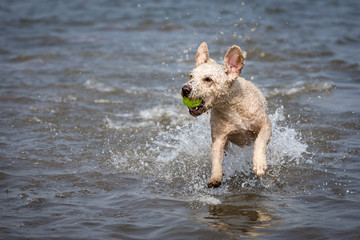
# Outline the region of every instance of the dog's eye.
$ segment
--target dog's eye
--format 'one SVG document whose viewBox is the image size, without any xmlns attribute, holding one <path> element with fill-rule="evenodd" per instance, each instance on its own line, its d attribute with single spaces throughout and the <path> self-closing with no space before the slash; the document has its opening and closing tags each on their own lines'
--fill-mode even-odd
<svg viewBox="0 0 360 240">
<path fill-rule="evenodd" d="M 208 77 L 204 79 L 204 81 L 209 82 L 213 81 L 212 80 L 212 79 Z"/>
</svg>

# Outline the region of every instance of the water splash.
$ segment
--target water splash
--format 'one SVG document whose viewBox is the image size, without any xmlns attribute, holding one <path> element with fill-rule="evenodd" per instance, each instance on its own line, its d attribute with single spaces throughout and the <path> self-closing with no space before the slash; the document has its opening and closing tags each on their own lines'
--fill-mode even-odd
<svg viewBox="0 0 360 240">
<path fill-rule="evenodd" d="M 224 158 L 223 171 L 224 175 L 222 187 L 214 192 L 206 188 L 206 184 L 210 176 L 211 166 L 210 158 L 211 138 L 209 122 L 209 115 L 205 114 L 195 119 L 191 118 L 184 114 L 169 109 L 163 110 L 157 106 L 152 109 L 143 111 L 138 114 L 142 119 L 139 126 L 132 127 L 149 127 L 148 122 L 160 121 L 164 118 L 173 118 L 177 115 L 176 120 L 168 121 L 166 127 L 154 125 L 158 128 L 155 134 L 146 139 L 145 143 L 124 153 L 111 152 L 111 163 L 120 170 L 148 177 L 156 182 L 163 182 L 170 188 L 173 194 L 186 195 L 188 200 L 193 201 L 220 203 L 218 195 L 233 189 L 253 190 L 265 185 L 252 171 L 252 162 L 253 146 L 241 148 L 234 145 L 230 145 Z M 267 148 L 267 156 L 270 176 L 277 176 L 283 166 L 300 164 L 302 155 L 306 153 L 307 145 L 301 141 L 301 137 L 296 130 L 286 126 L 283 107 L 276 109 L 274 114 L 269 115 L 272 123 L 273 132 L 272 139 Z M 110 128 L 116 129 L 121 123 L 115 123 L 108 119 Z M 268 181 L 265 187 L 272 187 Z"/>
<path fill-rule="evenodd" d="M 272 138 L 268 146 L 267 151 L 267 155 L 269 155 L 269 164 L 281 164 L 294 163 L 299 164 L 302 157 L 302 154 L 307 152 L 307 145 L 300 140 L 301 136 L 295 129 L 280 125 L 279 123 L 285 121 L 284 112 L 283 114 L 284 109 L 282 105 L 282 107 L 277 109 L 274 114 L 269 115 L 273 127 Z"/>
</svg>

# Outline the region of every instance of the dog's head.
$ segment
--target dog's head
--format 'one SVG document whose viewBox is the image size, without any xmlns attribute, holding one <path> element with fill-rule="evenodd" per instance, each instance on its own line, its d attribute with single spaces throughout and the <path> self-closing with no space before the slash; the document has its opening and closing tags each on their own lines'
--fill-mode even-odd
<svg viewBox="0 0 360 240">
<path fill-rule="evenodd" d="M 229 89 L 232 85 L 235 79 L 239 76 L 244 64 L 244 59 L 240 47 L 234 45 L 228 50 L 224 58 L 224 65 L 217 64 L 216 61 L 210 58 L 207 44 L 204 41 L 199 47 L 195 59 L 195 66 L 190 75 L 190 80 L 181 88 L 181 95 L 192 100 L 202 99 L 202 103 L 196 108 L 189 108 L 189 111 L 192 116 L 198 116 L 210 109 L 216 104 L 221 102 L 220 100 L 227 95 Z"/>
</svg>

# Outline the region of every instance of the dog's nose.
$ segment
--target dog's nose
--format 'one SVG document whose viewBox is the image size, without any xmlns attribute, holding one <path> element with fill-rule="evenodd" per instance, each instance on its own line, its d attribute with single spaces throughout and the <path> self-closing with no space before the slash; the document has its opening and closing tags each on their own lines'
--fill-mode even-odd
<svg viewBox="0 0 360 240">
<path fill-rule="evenodd" d="M 189 85 L 184 85 L 182 88 L 182 95 L 186 97 L 188 97 L 189 93 L 190 95 L 191 89 Z"/>
</svg>

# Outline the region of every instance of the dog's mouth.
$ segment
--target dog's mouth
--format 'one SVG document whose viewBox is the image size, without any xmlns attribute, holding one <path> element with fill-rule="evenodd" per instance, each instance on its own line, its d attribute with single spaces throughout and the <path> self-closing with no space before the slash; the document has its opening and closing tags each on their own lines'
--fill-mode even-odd
<svg viewBox="0 0 360 240">
<path fill-rule="evenodd" d="M 202 103 L 198 106 L 194 108 L 189 108 L 189 112 L 192 116 L 196 117 L 200 115 L 206 111 L 206 110 L 204 106 L 205 104 L 204 100 L 202 100 Z"/>
</svg>

